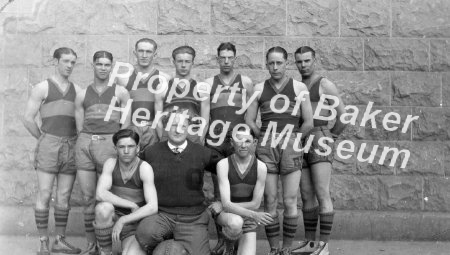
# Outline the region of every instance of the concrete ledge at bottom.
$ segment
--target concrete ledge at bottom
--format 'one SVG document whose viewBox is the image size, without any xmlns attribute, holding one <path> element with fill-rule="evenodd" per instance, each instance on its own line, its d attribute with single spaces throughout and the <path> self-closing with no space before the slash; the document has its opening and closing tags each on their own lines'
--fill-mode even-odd
<svg viewBox="0 0 450 255">
<path fill-rule="evenodd" d="M 426 212 L 372 211 L 346 211 L 341 210 L 336 211 L 331 239 L 370 240 L 390 240 L 413 241 L 446 241 L 450 240 L 450 214 L 446 213 Z M 32 207 L 8 206 L 0 206 L 0 235 L 37 235 L 36 226 L 34 220 L 34 211 Z M 71 210 L 67 231 L 67 235 L 84 235 L 83 208 L 76 207 Z M 304 235 L 302 215 L 300 215 L 296 239 L 301 239 Z M 54 228 L 53 210 L 51 210 L 49 220 L 50 231 L 52 232 Z M 263 227 L 258 228 L 258 239 L 265 239 L 265 232 Z M 210 223 L 210 231 L 211 237 L 217 236 L 211 220 Z M 280 219 L 280 224 L 282 227 L 282 219 Z M 278 215 L 282 215 L 281 211 Z"/>
</svg>

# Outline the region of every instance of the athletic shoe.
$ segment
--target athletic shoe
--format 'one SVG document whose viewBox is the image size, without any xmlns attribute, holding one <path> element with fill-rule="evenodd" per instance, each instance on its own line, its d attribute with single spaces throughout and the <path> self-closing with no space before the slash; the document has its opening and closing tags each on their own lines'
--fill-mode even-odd
<svg viewBox="0 0 450 255">
<path fill-rule="evenodd" d="M 81 249 L 75 247 L 66 241 L 64 235 L 57 235 L 53 244 L 51 252 L 54 253 L 76 254 L 80 254 L 81 253 Z"/>
<path fill-rule="evenodd" d="M 291 249 L 288 247 L 284 247 L 286 248 L 281 249 L 279 253 L 277 254 L 282 255 L 291 255 Z"/>
<path fill-rule="evenodd" d="M 329 255 L 328 243 L 326 243 L 322 241 L 320 241 L 318 245 L 318 246 L 317 250 L 310 254 L 313 255 Z"/>
<path fill-rule="evenodd" d="M 37 253 L 37 255 L 50 255 L 49 246 L 49 238 L 44 236 L 42 237 L 40 237 L 40 247 Z"/>
<path fill-rule="evenodd" d="M 85 255 L 99 255 L 99 251 L 97 245 L 94 243 L 90 243 L 92 242 L 88 243 L 86 250 L 81 254 Z"/>
<path fill-rule="evenodd" d="M 316 243 L 314 241 L 310 241 L 306 240 L 304 241 L 300 241 L 298 246 L 292 249 L 292 254 L 295 255 L 309 254 L 313 252 L 317 249 Z"/>
<path fill-rule="evenodd" d="M 279 255 L 280 253 L 279 254 L 279 249 L 277 248 L 271 248 L 271 249 L 268 254 L 269 255 Z"/>
</svg>

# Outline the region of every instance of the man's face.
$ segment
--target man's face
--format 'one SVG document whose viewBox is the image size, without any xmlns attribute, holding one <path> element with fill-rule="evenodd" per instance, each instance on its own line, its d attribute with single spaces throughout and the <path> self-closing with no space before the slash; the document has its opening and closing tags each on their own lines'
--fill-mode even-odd
<svg viewBox="0 0 450 255">
<path fill-rule="evenodd" d="M 94 63 L 93 65 L 94 67 L 94 74 L 96 78 L 100 80 L 104 80 L 108 79 L 112 68 L 112 63 L 110 59 L 106 58 L 97 58 Z"/>
<path fill-rule="evenodd" d="M 174 61 L 173 60 L 176 70 L 176 72 L 179 76 L 184 77 L 189 75 L 193 64 L 193 57 L 191 54 L 187 53 L 181 53 L 176 55 Z"/>
<path fill-rule="evenodd" d="M 133 161 L 136 157 L 139 150 L 139 147 L 133 139 L 129 137 L 119 139 L 115 147 L 116 149 L 119 160 L 120 161 L 124 163 L 129 163 Z"/>
<path fill-rule="evenodd" d="M 299 54 L 295 54 L 295 62 L 297 67 L 299 71 L 302 76 L 309 76 L 314 72 L 315 66 L 315 59 L 312 55 L 312 52 L 305 52 L 307 53 Z"/>
<path fill-rule="evenodd" d="M 148 42 L 140 42 L 134 52 L 135 55 L 137 59 L 137 64 L 142 67 L 147 67 L 151 65 L 155 56 L 156 56 L 156 52 L 154 48 L 153 44 L 152 44 Z"/>
<path fill-rule="evenodd" d="M 188 133 L 187 129 L 189 124 L 187 119 L 183 119 L 178 113 L 177 115 L 172 123 L 169 122 L 168 124 L 172 124 L 168 132 L 168 139 L 171 144 L 176 145 L 180 145 L 184 143 L 184 142 L 187 138 Z"/>
<path fill-rule="evenodd" d="M 221 73 L 225 73 L 226 74 L 230 73 L 233 69 L 234 63 L 236 59 L 236 58 L 233 51 L 229 50 L 223 50 L 219 52 L 219 56 L 217 58 L 219 65 Z"/>
<path fill-rule="evenodd" d="M 76 61 L 77 57 L 72 54 L 62 54 L 60 58 L 57 62 L 57 69 L 58 73 L 64 77 L 68 78 L 71 74 L 76 63 Z"/>
<path fill-rule="evenodd" d="M 240 157 L 246 157 L 255 150 L 252 149 L 256 142 L 252 135 L 248 134 L 244 134 L 238 133 L 236 135 L 237 140 L 233 139 L 232 138 L 232 143 L 234 150 L 235 154 Z"/>
<path fill-rule="evenodd" d="M 279 80 L 283 78 L 286 72 L 287 60 L 284 59 L 283 53 L 275 52 L 271 52 L 268 56 L 266 65 L 272 78 L 276 80 Z"/>
</svg>

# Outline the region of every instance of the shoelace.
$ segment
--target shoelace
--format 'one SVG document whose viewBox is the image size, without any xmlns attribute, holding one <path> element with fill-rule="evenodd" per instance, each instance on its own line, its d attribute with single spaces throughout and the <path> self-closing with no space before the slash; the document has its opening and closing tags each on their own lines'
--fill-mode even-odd
<svg viewBox="0 0 450 255">
<path fill-rule="evenodd" d="M 73 246 L 65 240 L 65 236 L 60 236 L 59 242 L 63 243 L 64 245 L 73 250 L 76 250 L 77 248 Z"/>
</svg>

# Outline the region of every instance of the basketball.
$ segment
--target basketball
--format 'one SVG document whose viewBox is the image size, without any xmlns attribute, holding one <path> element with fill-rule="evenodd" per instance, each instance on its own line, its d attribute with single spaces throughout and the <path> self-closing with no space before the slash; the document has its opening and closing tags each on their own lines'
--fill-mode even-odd
<svg viewBox="0 0 450 255">
<path fill-rule="evenodd" d="M 162 242 L 157 246 L 153 252 L 153 255 L 185 255 L 189 254 L 187 252 L 181 244 L 177 242 L 172 239 L 168 240 L 166 240 Z"/>
</svg>

